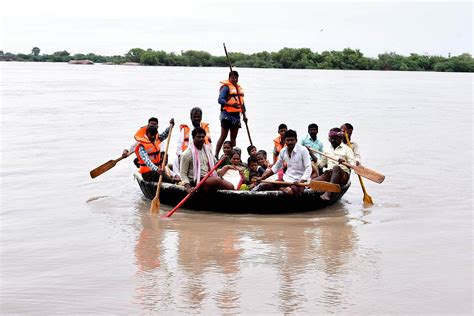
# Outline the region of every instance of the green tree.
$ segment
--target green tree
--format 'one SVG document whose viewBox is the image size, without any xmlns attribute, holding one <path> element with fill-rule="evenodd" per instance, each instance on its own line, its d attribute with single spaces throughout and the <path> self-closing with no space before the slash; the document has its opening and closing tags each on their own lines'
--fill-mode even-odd
<svg viewBox="0 0 474 316">
<path fill-rule="evenodd" d="M 33 56 L 39 56 L 40 52 L 40 48 L 36 47 L 33 47 L 31 52 Z"/>
<path fill-rule="evenodd" d="M 128 61 L 138 63 L 140 62 L 141 56 L 141 55 L 146 51 L 140 48 L 133 48 L 128 51 L 125 56 Z"/>
</svg>

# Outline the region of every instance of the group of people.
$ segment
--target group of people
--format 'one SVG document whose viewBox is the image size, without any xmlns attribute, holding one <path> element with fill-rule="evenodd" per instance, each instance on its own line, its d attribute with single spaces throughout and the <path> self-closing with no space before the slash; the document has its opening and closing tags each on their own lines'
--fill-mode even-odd
<svg viewBox="0 0 474 316">
<path fill-rule="evenodd" d="M 202 121 L 203 111 L 197 107 L 192 108 L 190 112 L 191 127 L 181 123 L 176 153 L 169 158 L 172 163 L 165 162 L 165 169 L 161 168 L 163 157 L 161 143 L 169 136 L 169 127 L 162 133 L 158 134 L 158 119 L 154 117 L 150 118 L 147 125 L 140 128 L 134 136 L 136 142 L 121 154 L 125 157 L 134 152 L 137 157 L 134 162 L 145 181 L 157 181 L 162 174 L 164 181 L 182 184 L 189 192 L 213 170 L 209 177 L 201 184 L 200 189 L 205 192 L 220 190 L 280 190 L 289 195 L 301 195 L 305 187 L 297 184 L 318 180 L 344 185 L 349 181 L 350 169 L 341 163 L 346 162 L 353 165 L 359 165 L 361 160 L 358 145 L 350 140 L 354 127 L 348 123 L 331 129 L 327 135 L 331 148 L 324 150 L 323 144 L 318 138 L 318 124 L 309 124 L 307 134 L 299 142 L 296 130 L 288 129 L 287 124 L 279 124 L 278 135 L 273 142 L 273 163 L 268 162 L 266 150 L 259 150 L 254 146 L 247 147 L 248 157 L 246 163 L 242 162 L 242 153 L 240 148 L 236 147 L 236 141 L 241 124 L 241 114 L 245 123 L 247 122 L 243 89 L 238 82 L 238 72 L 230 71 L 228 80 L 221 81 L 218 102 L 221 107 L 220 121 L 221 125 L 221 134 L 218 140 L 213 154 L 209 124 Z M 334 161 L 320 154 L 323 150 L 329 156 L 337 158 L 339 161 Z M 331 193 L 327 192 L 320 197 L 326 200 L 331 199 Z M 170 119 L 170 125 L 174 126 L 174 119 Z M 219 161 L 218 169 L 213 167 Z M 230 131 L 230 141 L 226 139 Z M 222 148 L 223 156 L 218 155 Z M 268 178 L 281 181 L 268 181 Z"/>
</svg>

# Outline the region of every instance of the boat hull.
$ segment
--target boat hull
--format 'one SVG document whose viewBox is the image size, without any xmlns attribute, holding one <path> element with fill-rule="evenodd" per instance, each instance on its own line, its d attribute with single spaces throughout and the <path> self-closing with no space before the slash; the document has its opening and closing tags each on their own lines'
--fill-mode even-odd
<svg viewBox="0 0 474 316">
<path fill-rule="evenodd" d="M 350 182 L 341 188 L 341 192 L 333 195 L 330 201 L 321 200 L 320 196 L 323 192 L 315 192 L 309 189 L 305 189 L 304 193 L 300 196 L 289 196 L 280 191 L 266 191 L 262 192 L 240 191 L 221 190 L 214 193 L 201 194 L 197 192 L 185 202 L 183 208 L 199 211 L 206 211 L 241 214 L 267 214 L 290 213 L 307 212 L 323 208 L 333 204 L 340 200 L 350 186 Z M 163 182 L 160 191 L 160 203 L 174 207 L 188 194 L 184 187 Z M 151 200 L 155 197 L 156 191 L 157 183 L 144 181 L 140 174 L 135 174 L 136 179 L 145 197 Z"/>
</svg>

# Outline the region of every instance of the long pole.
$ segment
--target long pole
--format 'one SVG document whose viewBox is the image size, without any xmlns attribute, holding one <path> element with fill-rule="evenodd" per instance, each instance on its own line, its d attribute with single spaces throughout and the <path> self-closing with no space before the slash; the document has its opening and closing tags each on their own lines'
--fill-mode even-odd
<svg viewBox="0 0 474 316">
<path fill-rule="evenodd" d="M 173 215 L 176 210 L 182 206 L 191 196 L 209 177 L 219 166 L 223 161 L 224 161 L 225 157 L 224 155 L 214 166 L 206 175 L 191 191 L 185 198 L 175 206 L 172 210 L 167 213 L 166 217 L 169 217 Z"/>
<path fill-rule="evenodd" d="M 160 207 L 160 203 L 159 196 L 161 185 L 163 177 L 163 173 L 165 172 L 165 169 L 168 152 L 170 142 L 171 138 L 171 134 L 174 126 L 174 124 L 170 125 L 170 126 L 167 143 L 161 167 L 162 172 L 160 174 L 156 192 L 155 197 L 152 201 L 150 207 L 150 214 L 154 214 L 158 212 Z"/>
<path fill-rule="evenodd" d="M 234 84 L 235 88 L 236 88 L 239 101 L 239 103 L 242 107 L 243 112 L 243 119 L 246 126 L 246 128 L 249 140 L 251 145 L 253 146 L 253 144 L 250 133 L 247 121 L 246 112 L 245 106 L 242 104 L 239 91 L 238 84 Z M 232 68 L 231 62 L 226 48 L 225 43 L 223 43 L 224 48 L 228 63 L 231 72 L 233 71 Z"/>
</svg>

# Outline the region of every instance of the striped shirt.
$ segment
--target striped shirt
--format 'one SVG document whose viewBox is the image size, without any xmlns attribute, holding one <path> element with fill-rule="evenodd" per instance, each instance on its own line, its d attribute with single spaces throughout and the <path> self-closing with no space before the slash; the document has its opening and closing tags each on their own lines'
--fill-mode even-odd
<svg viewBox="0 0 474 316">
<path fill-rule="evenodd" d="M 168 126 L 163 133 L 159 134 L 159 136 L 158 137 L 161 142 L 168 138 L 170 128 Z M 131 145 L 128 151 L 131 152 L 135 151 L 136 148 L 138 144 L 138 142 L 135 142 L 135 143 Z"/>
<path fill-rule="evenodd" d="M 150 159 L 148 154 L 143 146 L 140 146 L 138 151 L 141 158 L 143 160 L 147 167 L 148 167 L 153 171 L 158 171 L 159 169 L 159 167 L 154 164 Z"/>
</svg>

